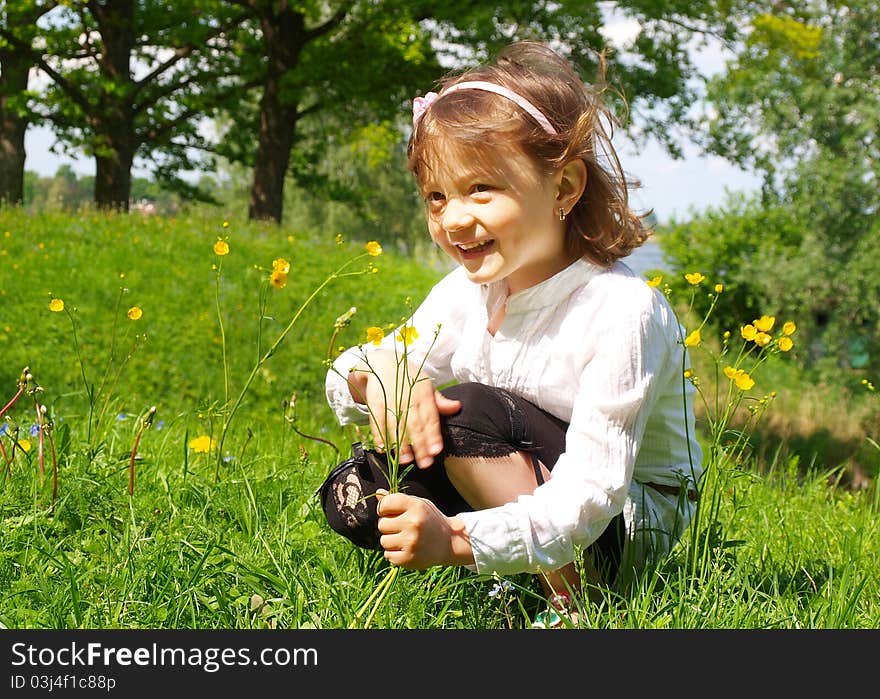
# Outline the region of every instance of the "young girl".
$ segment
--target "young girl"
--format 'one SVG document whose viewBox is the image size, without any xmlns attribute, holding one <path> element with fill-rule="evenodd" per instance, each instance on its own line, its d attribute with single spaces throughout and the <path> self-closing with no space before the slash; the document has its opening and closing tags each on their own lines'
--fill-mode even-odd
<svg viewBox="0 0 880 699">
<path fill-rule="evenodd" d="M 686 365 L 681 328 L 663 294 L 651 288 L 619 261 L 647 238 L 640 217 L 628 207 L 627 184 L 603 123 L 611 118 L 597 91 L 587 88 L 567 60 L 539 43 L 516 43 L 504 49 L 493 63 L 445 79 L 437 92 L 415 100 L 408 164 L 425 199 L 429 235 L 458 265 L 434 287 L 402 329 L 380 342 L 349 349 L 337 358 L 325 381 L 328 402 L 342 424 L 370 423 L 376 449 L 365 454 L 369 469 L 342 469 L 328 485 L 325 511 L 332 527 L 360 545 L 382 549 L 391 563 L 416 570 L 436 565 L 463 565 L 485 574 L 540 573 L 547 591 L 564 592 L 581 584 L 578 571 L 588 572 L 592 583 L 608 585 L 666 551 L 679 538 L 694 512 L 702 456 L 694 432 L 691 386 L 681 376 Z M 398 493 L 387 494 L 384 440 L 400 430 L 399 464 L 412 464 Z M 394 386 L 406 386 L 407 406 L 394 408 Z"/>
</svg>

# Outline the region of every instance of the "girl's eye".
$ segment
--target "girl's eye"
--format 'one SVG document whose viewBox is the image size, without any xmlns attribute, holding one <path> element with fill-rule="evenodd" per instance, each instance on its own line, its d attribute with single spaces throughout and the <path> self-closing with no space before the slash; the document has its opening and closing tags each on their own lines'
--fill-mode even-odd
<svg viewBox="0 0 880 699">
<path fill-rule="evenodd" d="M 441 214 L 445 207 L 446 201 L 445 197 L 442 192 L 432 191 L 425 196 L 425 201 L 428 212 L 433 216 L 436 216 Z"/>
<path fill-rule="evenodd" d="M 476 184 L 473 188 L 473 192 L 487 192 L 495 188 L 491 185 L 485 184 Z"/>
</svg>

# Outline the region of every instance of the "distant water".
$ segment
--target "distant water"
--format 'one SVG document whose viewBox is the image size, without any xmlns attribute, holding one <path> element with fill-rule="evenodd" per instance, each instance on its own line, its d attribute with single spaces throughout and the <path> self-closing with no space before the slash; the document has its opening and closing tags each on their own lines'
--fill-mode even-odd
<svg viewBox="0 0 880 699">
<path fill-rule="evenodd" d="M 668 269 L 669 265 L 665 263 L 662 251 L 658 243 L 653 241 L 649 241 L 637 248 L 627 257 L 622 260 L 628 266 L 639 276 L 644 276 L 649 271 L 658 269 L 663 270 Z"/>
</svg>

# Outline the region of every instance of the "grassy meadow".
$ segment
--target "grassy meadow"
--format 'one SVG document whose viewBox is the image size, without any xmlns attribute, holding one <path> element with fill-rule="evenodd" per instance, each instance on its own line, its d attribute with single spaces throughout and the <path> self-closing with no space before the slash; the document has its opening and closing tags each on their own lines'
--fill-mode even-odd
<svg viewBox="0 0 880 699">
<path fill-rule="evenodd" d="M 213 213 L 172 218 L 0 210 L 0 407 L 22 393 L 0 420 L 0 625 L 10 628 L 409 628 L 470 629 L 527 628 L 544 603 L 533 575 L 514 576 L 507 582 L 453 568 L 401 572 L 375 596 L 389 569 L 381 556 L 354 548 L 327 528 L 315 494 L 324 476 L 350 449 L 358 434 L 338 426 L 323 398 L 325 360 L 333 347 L 365 341 L 365 328 L 400 322 L 409 297 L 417 303 L 442 272 L 386 249 L 380 257 L 365 253 L 365 241 L 337 241 L 333 230 L 305 231 L 246 223 Z M 708 398 L 699 409 L 701 436 L 709 459 L 697 523 L 673 554 L 625 591 L 579 601 L 579 626 L 586 628 L 875 628 L 880 626 L 880 549 L 875 434 L 852 429 L 852 422 L 877 413 L 877 395 L 869 390 L 855 397 L 805 382 L 785 352 L 768 353 L 745 391 L 695 351 L 693 371 Z M 872 477 L 865 488 L 845 488 L 840 477 L 849 464 L 807 437 L 822 430 L 849 443 Z M 336 333 L 335 322 L 353 306 L 358 310 Z M 303 310 L 303 304 L 332 274 L 336 274 Z M 228 254 L 216 254 L 218 239 L 228 243 Z"/>
</svg>

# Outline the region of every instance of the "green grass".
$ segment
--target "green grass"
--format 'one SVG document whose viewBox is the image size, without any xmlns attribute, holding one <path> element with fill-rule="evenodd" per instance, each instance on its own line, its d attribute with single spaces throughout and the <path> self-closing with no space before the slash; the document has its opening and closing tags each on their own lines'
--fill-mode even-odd
<svg viewBox="0 0 880 699">
<path fill-rule="evenodd" d="M 35 436 L 29 453 L 17 452 L 0 483 L 0 623 L 10 628 L 345 628 L 365 622 L 357 614 L 388 570 L 380 556 L 355 549 L 328 529 L 313 493 L 338 458 L 332 446 L 300 437 L 285 418 L 284 401 L 297 393 L 297 429 L 334 442 L 346 457 L 355 433 L 339 428 L 323 399 L 324 362 L 335 319 L 354 304 L 359 310 L 337 340 L 344 346 L 360 340 L 365 327 L 399 321 L 408 296 L 418 301 L 440 274 L 389 252 L 374 260 L 381 272 L 335 280 L 319 297 L 259 373 L 230 428 L 219 473 L 214 459 L 187 447 L 193 436 L 217 433 L 222 420 L 225 385 L 217 312 L 214 241 L 227 235 L 232 252 L 223 258 L 219 294 L 228 351 L 230 392 L 234 397 L 258 359 L 311 291 L 334 269 L 363 250 L 363 243 L 334 244 L 334 231 L 285 230 L 197 215 L 171 220 L 85 213 L 32 215 L 0 209 L 0 406 L 13 396 L 22 367 L 29 366 L 53 421 L 59 471 L 58 496 L 53 504 L 50 458 L 41 483 Z M 777 458 L 714 469 L 704 489 L 699 525 L 671 556 L 624 595 L 608 595 L 600 602 L 580 601 L 580 625 L 592 628 L 874 628 L 880 625 L 880 547 L 877 488 L 855 492 L 831 487 L 822 468 L 804 472 L 797 461 L 808 456 L 778 452 Z M 375 628 L 525 628 L 542 605 L 533 576 L 513 576 L 511 592 L 489 596 L 498 581 L 457 569 L 438 568 L 423 572 L 401 571 L 370 623 Z M 292 261 L 288 286 L 270 290 L 259 349 L 261 279 L 279 256 Z M 134 496 L 128 494 L 130 456 L 142 413 L 156 404 L 156 419 L 138 444 Z M 24 396 L 1 421 L 27 430 L 35 419 L 33 396 Z M 67 314 L 48 311 L 50 295 L 63 299 L 75 320 L 81 363 Z M 87 382 L 96 394 L 90 436 Z M 144 310 L 140 321 L 127 320 L 125 311 L 135 304 Z M 137 335 L 145 336 L 127 358 Z"/>
</svg>

